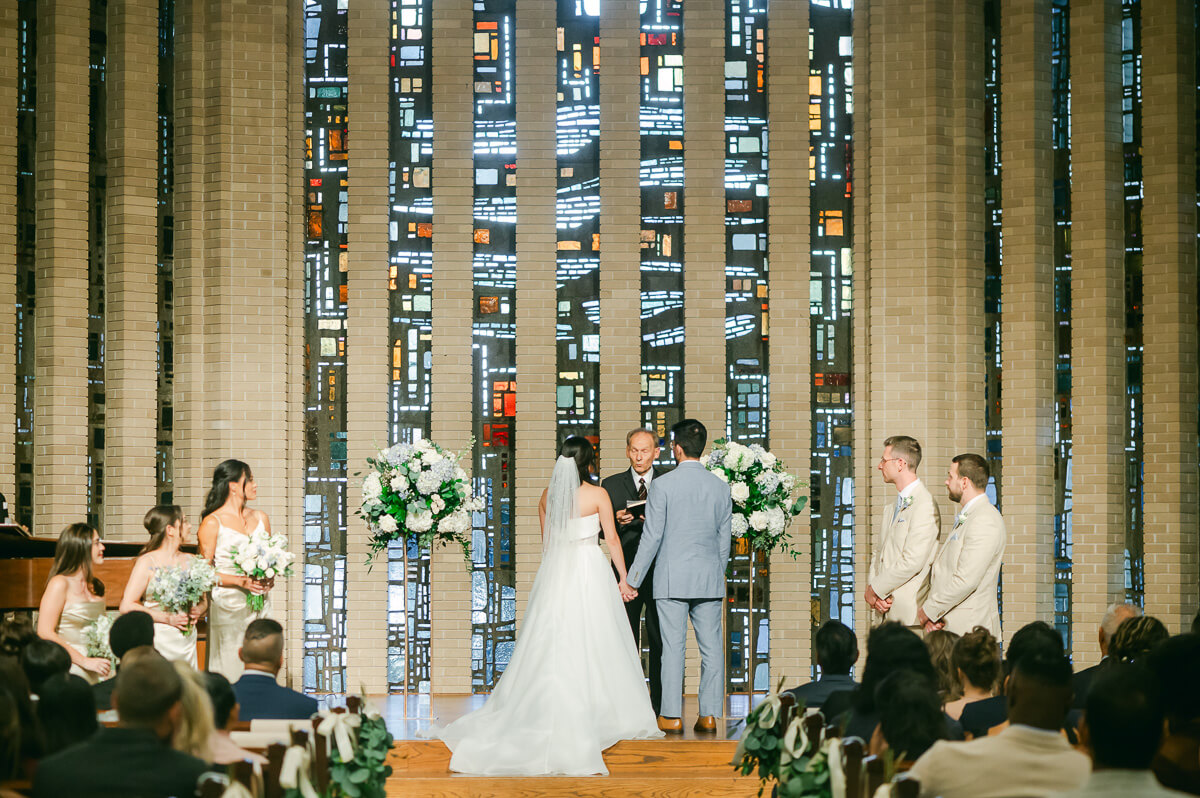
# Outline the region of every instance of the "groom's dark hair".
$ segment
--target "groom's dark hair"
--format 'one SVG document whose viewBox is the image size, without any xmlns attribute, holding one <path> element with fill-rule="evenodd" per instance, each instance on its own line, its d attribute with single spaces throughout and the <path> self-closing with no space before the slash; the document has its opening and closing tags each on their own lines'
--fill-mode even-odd
<svg viewBox="0 0 1200 798">
<path fill-rule="evenodd" d="M 679 445 L 687 457 L 698 458 L 702 455 L 707 441 L 707 431 L 702 423 L 694 419 L 684 419 L 672 426 L 671 430 L 673 442 Z"/>
</svg>

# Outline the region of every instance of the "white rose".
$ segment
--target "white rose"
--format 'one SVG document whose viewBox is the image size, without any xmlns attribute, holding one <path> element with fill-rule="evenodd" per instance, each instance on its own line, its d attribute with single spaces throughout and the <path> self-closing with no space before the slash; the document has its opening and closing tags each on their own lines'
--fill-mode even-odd
<svg viewBox="0 0 1200 798">
<path fill-rule="evenodd" d="M 381 531 L 389 534 L 398 530 L 398 525 L 395 519 L 389 515 L 384 515 L 379 518 L 378 525 Z"/>
<path fill-rule="evenodd" d="M 763 454 L 760 459 L 762 463 L 765 467 L 770 468 L 776 464 L 777 458 L 774 454 L 768 451 Z"/>
<path fill-rule="evenodd" d="M 404 475 L 397 473 L 391 479 L 389 484 L 392 490 L 397 493 L 402 495 L 408 492 L 409 488 L 409 483 L 407 479 Z"/>
<path fill-rule="evenodd" d="M 267 568 L 265 572 L 266 578 L 270 579 L 276 576 L 276 568 Z"/>
<path fill-rule="evenodd" d="M 767 513 L 760 510 L 752 513 L 749 519 L 749 524 L 751 528 L 757 531 L 762 531 L 768 528 L 769 522 L 769 517 Z"/>
<path fill-rule="evenodd" d="M 719 478 L 723 481 L 727 483 L 729 482 L 729 477 L 725 471 L 721 470 L 712 472 Z"/>
<path fill-rule="evenodd" d="M 378 498 L 382 493 L 382 484 L 378 473 L 370 473 L 364 480 L 362 486 L 362 494 L 365 499 L 371 499 Z"/>
<path fill-rule="evenodd" d="M 749 486 L 745 483 L 740 481 L 731 484 L 731 496 L 733 501 L 739 504 L 744 504 L 750 495 Z"/>
<path fill-rule="evenodd" d="M 431 499 L 431 510 L 433 514 L 440 514 L 445 508 L 445 502 L 440 495 L 435 494 Z"/>
</svg>

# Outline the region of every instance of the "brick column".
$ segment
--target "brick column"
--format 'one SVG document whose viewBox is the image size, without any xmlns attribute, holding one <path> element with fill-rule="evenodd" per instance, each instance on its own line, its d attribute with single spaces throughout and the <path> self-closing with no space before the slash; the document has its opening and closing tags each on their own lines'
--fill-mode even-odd
<svg viewBox="0 0 1200 798">
<path fill-rule="evenodd" d="M 1099 622 L 1108 604 L 1124 596 L 1125 382 L 1125 295 L 1123 173 L 1121 101 L 1121 10 L 1119 0 L 1094 0 L 1071 9 L 1072 113 L 1072 357 L 1073 579 L 1071 616 L 1078 629 L 1089 629 Z M 1100 660 L 1098 645 L 1093 635 L 1073 635 L 1075 667 L 1086 667 Z"/>
<path fill-rule="evenodd" d="M 1143 270 L 1144 331 L 1145 585 L 1145 611 L 1162 619 L 1173 633 L 1186 630 L 1200 600 L 1200 560 L 1198 531 L 1197 414 L 1197 324 L 1195 58 L 1193 3 L 1177 1 L 1144 4 L 1142 45 L 1144 72 L 1143 96 L 1144 252 Z"/>
<path fill-rule="evenodd" d="M 158 342 L 157 213 L 158 83 L 146 77 L 158 73 L 158 3 L 154 0 L 129 0 L 108 5 L 108 51 L 107 94 L 109 130 L 106 136 L 108 169 L 106 297 L 106 430 L 104 524 L 107 538 L 141 540 L 146 536 L 141 524 L 146 510 L 156 502 L 156 442 Z"/>
<path fill-rule="evenodd" d="M 556 123 L 556 32 L 557 14 L 554 0 L 525 0 L 516 14 L 517 217 L 516 366 L 519 389 L 516 423 L 515 515 L 516 589 L 518 631 L 542 552 L 538 503 L 554 466 L 557 438 L 555 389 L 557 384 L 556 317 Z"/>
<path fill-rule="evenodd" d="M 35 533 L 55 538 L 64 526 L 86 518 L 88 427 L 88 206 L 89 29 L 90 7 L 87 0 L 49 0 L 39 6 L 37 33 L 37 159 L 34 167 L 37 199 L 36 230 L 38 305 L 35 317 Z"/>
<path fill-rule="evenodd" d="M 433 169 L 434 234 L 433 239 L 432 439 L 448 449 L 460 450 L 468 440 L 472 413 L 472 263 L 473 143 L 472 4 L 467 0 L 448 0 L 433 5 L 433 44 L 434 128 L 437 132 Z M 470 693 L 471 582 L 458 549 L 442 548 L 431 553 L 431 629 L 431 690 L 435 693 Z"/>
<path fill-rule="evenodd" d="M 1005 638 L 1032 620 L 1052 620 L 1054 480 L 1053 427 L 1055 336 L 1053 313 L 1053 210 L 1050 61 L 1050 6 L 1048 0 L 1001 0 L 1003 70 L 1002 91 L 1003 237 L 1003 370 L 1004 502 L 1008 539 L 1003 572 Z"/>
<path fill-rule="evenodd" d="M 807 39 L 809 10 L 806 3 L 779 4 L 772 11 L 768 33 L 768 77 L 770 162 L 769 187 L 770 270 L 769 275 L 769 446 L 799 478 L 808 481 L 811 440 L 810 378 L 811 370 L 808 280 L 810 258 L 808 156 L 808 50 L 793 43 Z M 811 534 L 807 514 L 794 520 L 789 531 L 801 556 L 796 560 L 779 552 L 771 557 L 770 649 L 772 690 L 782 676 L 791 685 L 806 677 L 811 667 Z"/>
<path fill-rule="evenodd" d="M 351 5 L 348 12 L 349 104 L 350 135 L 354 144 L 351 154 L 348 197 L 347 406 L 348 459 L 350 473 L 366 469 L 366 460 L 389 443 L 387 404 L 390 372 L 388 268 L 389 70 L 388 53 L 391 18 L 386 4 Z M 347 518 L 347 584 L 355 586 L 347 592 L 347 684 L 357 689 L 362 684 L 369 693 L 387 692 L 387 627 L 388 595 L 386 567 L 366 568 L 371 533 L 361 518 Z M 348 477 L 348 513 L 359 504 L 358 477 Z M 386 566 L 386 553 L 382 554 L 380 566 Z"/>
<path fill-rule="evenodd" d="M 639 16 L 637 0 L 605 0 L 600 20 L 600 42 L 603 67 L 599 74 L 601 239 L 600 258 L 600 383 L 603 388 L 600 410 L 601 452 L 601 473 L 606 475 L 628 467 L 624 443 L 626 432 L 640 425 L 641 367 L 640 312 L 640 245 Z"/>
<path fill-rule="evenodd" d="M 18 12 L 16 0 L 3 0 L 0 4 L 0 296 L 17 297 L 16 251 L 16 204 L 18 64 L 17 59 Z M 6 301 L 0 309 L 0 493 L 8 498 L 10 514 L 16 515 L 16 354 L 16 313 L 14 301 Z"/>
</svg>

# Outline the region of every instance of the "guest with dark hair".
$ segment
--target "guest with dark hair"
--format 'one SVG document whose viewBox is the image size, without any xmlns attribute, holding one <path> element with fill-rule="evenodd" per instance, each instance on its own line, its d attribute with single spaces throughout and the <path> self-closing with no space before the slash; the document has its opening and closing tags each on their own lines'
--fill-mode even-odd
<svg viewBox="0 0 1200 798">
<path fill-rule="evenodd" d="M 23 756 L 21 751 L 22 737 L 21 724 L 16 705 L 8 692 L 0 689 L 0 785 L 7 782 L 24 778 Z M 20 798 L 18 793 L 7 790 L 1 785 L 0 788 L 0 798 Z"/>
<path fill-rule="evenodd" d="M 1158 680 L 1165 704 L 1165 733 L 1152 767 L 1157 778 L 1165 787 L 1200 796 L 1200 681 L 1197 677 L 1197 665 L 1200 661 L 1200 634 L 1176 635 L 1157 647 L 1149 658 L 1149 663 Z"/>
<path fill-rule="evenodd" d="M 10 657 L 19 659 L 24 648 L 27 644 L 37 637 L 31 618 L 25 615 L 15 614 L 0 621 L 0 657 Z"/>
<path fill-rule="evenodd" d="M 962 686 L 952 662 L 952 653 L 959 635 L 944 629 L 939 629 L 925 635 L 924 642 L 929 651 L 931 659 L 937 678 L 938 695 L 943 705 L 960 698 L 962 694 Z"/>
<path fill-rule="evenodd" d="M 32 702 L 28 682 L 19 664 L 12 657 L 0 657 L 0 697 L 7 697 L 15 714 L 19 728 L 17 740 L 18 750 L 17 778 L 28 778 L 32 772 L 36 762 L 42 757 L 44 750 L 43 737 Z"/>
<path fill-rule="evenodd" d="M 835 692 L 853 690 L 857 685 L 850 676 L 850 670 L 860 656 L 856 636 L 852 629 L 837 620 L 829 620 L 824 623 L 815 635 L 816 660 L 820 670 L 820 678 L 789 690 L 798 704 L 802 703 L 806 707 L 820 708 L 829 696 Z"/>
<path fill-rule="evenodd" d="M 888 675 L 876 688 L 875 703 L 878 708 L 879 722 L 870 741 L 870 753 L 878 755 L 889 749 L 896 753 L 899 770 L 906 770 L 937 741 L 947 738 L 947 719 L 941 708 L 941 704 L 935 685 L 926 677 L 909 670 L 899 670 Z"/>
<path fill-rule="evenodd" d="M 962 697 L 945 705 L 946 714 L 955 719 L 961 719 L 967 705 L 993 697 L 1001 666 L 1000 650 L 997 641 L 985 627 L 978 626 L 955 642 L 951 657 L 951 664 L 962 687 Z"/>
<path fill-rule="evenodd" d="M 213 710 L 214 732 L 208 744 L 214 764 L 225 765 L 244 760 L 248 760 L 265 765 L 266 759 L 259 755 L 241 748 L 232 739 L 230 732 L 239 720 L 239 706 L 232 686 L 222 674 L 213 672 L 202 673 Z"/>
<path fill-rule="evenodd" d="M 68 673 L 71 669 L 71 658 L 66 648 L 51 640 L 38 638 L 26 645 L 21 658 L 21 665 L 33 695 L 39 695 L 42 684 L 51 676 Z"/>
<path fill-rule="evenodd" d="M 242 677 L 233 685 L 243 720 L 266 719 L 305 719 L 317 712 L 318 704 L 314 698 L 277 684 L 276 680 L 283 663 L 283 630 L 279 623 L 271 619 L 261 619 L 251 622 L 246 630 L 239 654 L 245 668 Z"/>
<path fill-rule="evenodd" d="M 1161 786 L 1150 769 L 1162 738 L 1164 714 L 1161 694 L 1152 672 L 1139 665 L 1113 663 L 1097 676 L 1086 702 L 1084 719 L 1080 727 L 1080 742 L 1092 758 L 1093 772 L 1083 789 L 1067 794 L 1073 798 L 1123 798 L 1127 796 L 1164 797 L 1185 795 Z"/>
<path fill-rule="evenodd" d="M 89 684 L 82 678 L 70 673 L 60 673 L 47 678 L 39 691 L 36 712 L 45 739 L 45 755 L 51 755 L 91 737 L 99 727 Z"/>
<path fill-rule="evenodd" d="M 140 798 L 162 798 L 193 795 L 198 781 L 207 768 L 203 761 L 170 748 L 169 744 L 179 720 L 183 685 L 173 666 L 159 656 L 143 656 L 132 662 L 127 661 L 118 675 L 114 699 L 120 718 L 119 727 L 102 729 L 90 739 L 44 759 L 37 768 L 32 791 L 33 798 L 58 798 L 62 796 L 123 796 L 136 795 Z"/>
<path fill-rule="evenodd" d="M 136 648 L 153 645 L 155 629 L 153 620 L 149 614 L 139 611 L 132 611 L 119 616 L 113 623 L 109 633 L 110 650 L 118 661 L 118 672 L 122 661 L 128 652 Z M 92 687 L 95 708 L 97 712 L 106 711 L 112 708 L 111 698 L 116 679 L 108 679 L 97 684 Z"/>
<path fill-rule="evenodd" d="M 1138 617 L 1131 617 L 1121 623 L 1111 641 L 1109 649 L 1110 658 L 1117 662 L 1139 662 L 1144 660 L 1154 648 L 1168 639 L 1170 635 L 1163 623 L 1155 617 L 1145 615 Z"/>
<path fill-rule="evenodd" d="M 1007 681 L 1016 664 L 1024 657 L 1033 655 L 1052 656 L 1064 656 L 1063 638 L 1058 631 L 1042 621 L 1035 621 L 1018 630 L 1009 643 L 1002 669 L 1001 695 L 974 702 L 964 707 L 959 719 L 968 738 L 987 736 L 989 729 L 1004 723 L 1007 718 L 1007 700 L 1003 694 L 1006 690 Z"/>
<path fill-rule="evenodd" d="M 1008 682 L 1007 695 L 1009 726 L 998 734 L 964 742 L 937 742 L 913 766 L 911 773 L 920 783 L 922 796 L 946 798 L 1009 798 L 1013 796 L 1039 796 L 1080 788 L 1090 773 L 1090 764 L 1086 756 L 1073 749 L 1061 731 L 1071 700 L 1071 667 L 1062 654 L 1038 653 L 1018 658 Z"/>
</svg>

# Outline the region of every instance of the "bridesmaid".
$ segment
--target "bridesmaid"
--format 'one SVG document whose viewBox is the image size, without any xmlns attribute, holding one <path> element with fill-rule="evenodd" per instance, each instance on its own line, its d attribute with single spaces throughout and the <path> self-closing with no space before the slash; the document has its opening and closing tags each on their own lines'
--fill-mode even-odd
<svg viewBox="0 0 1200 798">
<path fill-rule="evenodd" d="M 146 515 L 143 523 L 151 538 L 139 553 L 126 586 L 119 612 L 144 611 L 155 621 L 154 647 L 169 661 L 184 661 L 194 668 L 197 662 L 195 629 L 186 635 L 182 632 L 190 625 L 194 625 L 207 612 L 207 598 L 203 598 L 187 613 L 167 613 L 157 602 L 149 601 L 145 595 L 155 569 L 177 566 L 187 566 L 192 557 L 179 549 L 186 542 L 191 526 L 178 505 L 163 505 L 152 508 Z"/>
<path fill-rule="evenodd" d="M 70 671 L 93 684 L 109 674 L 110 662 L 106 658 L 88 657 L 85 630 L 105 612 L 104 585 L 93 573 L 93 566 L 102 563 L 104 547 L 96 530 L 84 523 L 76 523 L 65 527 L 57 543 L 48 581 L 39 605 L 37 632 L 40 637 L 59 643 L 67 650 L 72 662 Z"/>
<path fill-rule="evenodd" d="M 217 574 L 217 587 L 213 588 L 209 622 L 208 671 L 222 673 L 232 683 L 242 675 L 243 665 L 238 655 L 246 627 L 250 622 L 268 614 L 269 604 L 256 614 L 246 605 L 249 594 L 264 595 L 273 587 L 273 580 L 257 580 L 235 572 L 231 550 L 247 541 L 250 535 L 259 529 L 270 532 L 270 523 L 265 513 L 247 506 L 257 495 L 257 487 L 249 466 L 241 461 L 231 459 L 223 462 L 215 469 L 211 488 L 206 499 L 198 534 L 200 554 L 214 564 Z"/>
</svg>

